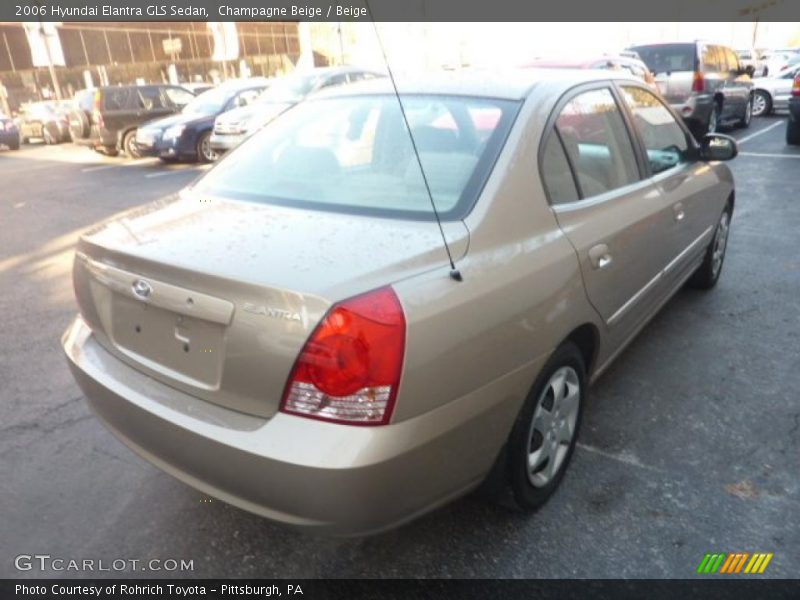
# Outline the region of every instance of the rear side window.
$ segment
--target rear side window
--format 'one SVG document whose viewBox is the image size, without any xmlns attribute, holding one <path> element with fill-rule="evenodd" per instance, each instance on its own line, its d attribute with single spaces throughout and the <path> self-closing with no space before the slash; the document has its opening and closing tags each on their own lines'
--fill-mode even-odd
<svg viewBox="0 0 800 600">
<path fill-rule="evenodd" d="M 122 110 L 126 108 L 132 91 L 130 88 L 107 88 L 104 92 L 104 98 L 103 105 L 106 110 Z"/>
<path fill-rule="evenodd" d="M 556 122 L 556 128 L 577 177 L 581 197 L 590 197 L 625 186 L 638 180 L 639 176 L 634 150 L 620 111 L 609 89 L 600 89 L 581 93 L 570 101 L 561 112 Z"/>
<path fill-rule="evenodd" d="M 724 52 L 719 51 L 722 50 L 716 46 L 707 46 L 703 48 L 702 57 L 703 70 L 706 72 L 716 72 L 725 71 L 726 69 Z"/>
<path fill-rule="evenodd" d="M 726 58 L 726 65 L 728 71 L 738 71 L 740 67 L 739 59 L 733 51 L 729 48 L 723 48 Z"/>
<path fill-rule="evenodd" d="M 556 205 L 578 200 L 579 196 L 567 158 L 557 132 L 553 131 L 549 137 L 543 151 L 541 166 L 541 175 L 551 204 Z"/>
<path fill-rule="evenodd" d="M 634 124 L 644 144 L 651 169 L 653 174 L 662 172 L 687 161 L 689 156 L 689 144 L 685 133 L 669 111 L 655 95 L 646 89 L 632 86 L 622 86 L 623 99 L 630 108 L 634 118 Z"/>
<path fill-rule="evenodd" d="M 639 54 L 640 58 L 654 74 L 664 73 L 694 71 L 696 60 L 696 48 L 694 44 L 659 44 L 648 46 L 638 46 L 631 49 Z"/>
<path fill-rule="evenodd" d="M 424 179 L 395 95 L 366 95 L 306 101 L 293 108 L 251 137 L 196 184 L 198 192 L 237 199 L 320 210 L 401 218 L 430 220 L 433 216 L 425 184 L 426 179 L 441 217 L 446 220 L 460 219 L 471 209 L 504 143 L 519 107 L 517 101 L 453 96 L 415 95 L 404 96 L 403 104 L 424 171 Z"/>
</svg>

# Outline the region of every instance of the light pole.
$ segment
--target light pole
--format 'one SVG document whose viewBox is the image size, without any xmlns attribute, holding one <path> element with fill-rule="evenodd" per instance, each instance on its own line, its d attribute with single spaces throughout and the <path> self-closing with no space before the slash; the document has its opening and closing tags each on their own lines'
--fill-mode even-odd
<svg viewBox="0 0 800 600">
<path fill-rule="evenodd" d="M 57 100 L 62 100 L 62 96 L 60 86 L 55 71 L 48 36 L 44 23 L 41 19 L 42 12 L 42 8 L 40 0 L 36 0 L 36 3 L 40 10 L 38 11 L 39 29 L 39 33 L 45 46 L 48 68 L 56 97 Z M 59 35 L 57 33 L 54 28 L 55 35 Z"/>
</svg>

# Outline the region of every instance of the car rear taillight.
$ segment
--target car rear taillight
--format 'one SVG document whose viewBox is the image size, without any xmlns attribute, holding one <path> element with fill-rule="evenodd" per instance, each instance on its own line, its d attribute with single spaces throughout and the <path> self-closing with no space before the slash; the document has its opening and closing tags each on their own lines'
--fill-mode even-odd
<svg viewBox="0 0 800 600">
<path fill-rule="evenodd" d="M 406 322 L 403 310 L 394 291 L 386 287 L 344 301 L 333 306 L 305 344 L 287 382 L 281 405 L 282 412 L 301 416 L 354 425 L 386 425 L 391 417 L 399 385 L 405 349 Z"/>
<path fill-rule="evenodd" d="M 693 76 L 692 87 L 692 92 L 704 92 L 705 88 L 704 83 L 704 78 L 703 73 L 699 71 L 695 71 Z"/>
<path fill-rule="evenodd" d="M 794 97 L 800 97 L 800 71 L 795 77 L 793 83 L 791 94 Z"/>
<path fill-rule="evenodd" d="M 92 118 L 94 122 L 97 126 L 102 128 L 104 124 L 102 114 L 101 112 L 102 108 L 102 94 L 100 90 L 97 90 L 94 95 L 93 104 Z"/>
</svg>

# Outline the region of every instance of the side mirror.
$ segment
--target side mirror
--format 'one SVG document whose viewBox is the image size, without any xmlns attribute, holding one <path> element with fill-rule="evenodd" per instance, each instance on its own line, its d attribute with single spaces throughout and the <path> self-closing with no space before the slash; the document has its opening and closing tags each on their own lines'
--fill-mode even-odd
<svg viewBox="0 0 800 600">
<path fill-rule="evenodd" d="M 748 76 L 753 77 L 755 73 L 755 67 L 752 65 L 748 65 L 748 66 L 743 69 L 742 68 L 743 74 L 747 74 Z"/>
<path fill-rule="evenodd" d="M 726 161 L 735 158 L 738 154 L 738 146 L 736 140 L 730 136 L 722 134 L 713 133 L 711 134 L 706 134 L 701 141 L 700 146 L 700 155 L 703 160 L 708 161 Z"/>
</svg>

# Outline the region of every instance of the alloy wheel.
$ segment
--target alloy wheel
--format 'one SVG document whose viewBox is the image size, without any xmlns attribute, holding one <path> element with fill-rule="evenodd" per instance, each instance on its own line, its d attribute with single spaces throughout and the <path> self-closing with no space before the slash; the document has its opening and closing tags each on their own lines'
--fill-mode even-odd
<svg viewBox="0 0 800 600">
<path fill-rule="evenodd" d="M 754 96 L 752 104 L 752 116 L 760 116 L 764 114 L 767 110 L 767 98 L 763 93 L 757 92 Z"/>
<path fill-rule="evenodd" d="M 211 148 L 210 143 L 210 136 L 206 136 L 201 140 L 200 147 L 201 159 L 207 162 L 212 162 L 216 160 L 218 156 L 216 152 Z"/>
<path fill-rule="evenodd" d="M 581 395 L 580 380 L 575 369 L 569 366 L 564 366 L 557 370 L 551 377 L 545 386 L 538 400 L 531 423 L 528 437 L 529 441 L 528 456 L 528 479 L 535 488 L 544 487 L 554 479 L 564 463 L 575 435 Z"/>
</svg>

